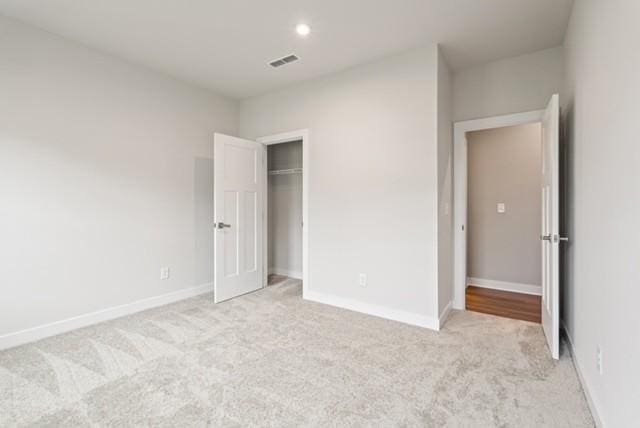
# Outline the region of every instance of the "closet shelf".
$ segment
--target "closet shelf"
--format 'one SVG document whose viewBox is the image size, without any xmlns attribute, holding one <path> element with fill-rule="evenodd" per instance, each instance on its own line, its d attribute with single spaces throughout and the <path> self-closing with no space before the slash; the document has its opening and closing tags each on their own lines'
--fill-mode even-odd
<svg viewBox="0 0 640 428">
<path fill-rule="evenodd" d="M 303 169 L 301 168 L 293 168 L 291 169 L 270 170 L 268 172 L 269 175 L 282 175 L 295 174 L 302 173 Z"/>
</svg>

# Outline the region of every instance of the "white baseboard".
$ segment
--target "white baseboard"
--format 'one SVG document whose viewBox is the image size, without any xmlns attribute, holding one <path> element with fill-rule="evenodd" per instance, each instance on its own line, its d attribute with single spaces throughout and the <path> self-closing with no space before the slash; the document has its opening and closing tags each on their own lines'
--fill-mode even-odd
<svg viewBox="0 0 640 428">
<path fill-rule="evenodd" d="M 473 285 L 478 287 L 498 290 L 507 291 L 540 296 L 542 290 L 540 285 L 519 283 L 500 281 L 480 278 L 468 277 L 467 280 L 467 285 Z"/>
<path fill-rule="evenodd" d="M 574 366 L 586 398 L 586 400 L 597 428 L 601 428 L 604 426 L 598 412 L 584 377 L 583 372 L 578 362 L 575 351 L 575 347 L 573 341 L 564 321 L 565 320 L 561 320 L 561 326 L 564 331 L 568 344 Z"/>
<path fill-rule="evenodd" d="M 304 299 L 333 306 L 383 318 L 438 331 L 440 326 L 437 318 L 426 316 L 404 311 L 389 308 L 377 305 L 365 303 L 349 299 L 308 290 L 304 293 Z"/>
<path fill-rule="evenodd" d="M 441 313 L 439 317 L 438 324 L 438 330 L 440 330 L 444 325 L 450 313 L 453 308 L 453 301 L 450 301 L 446 306 Z"/>
<path fill-rule="evenodd" d="M 286 276 L 292 278 L 298 279 L 302 279 L 304 277 L 303 276 L 302 272 L 279 268 L 272 267 L 268 269 L 269 274 L 274 274 Z"/>
<path fill-rule="evenodd" d="M 110 320 L 148 309 L 164 305 L 213 291 L 213 283 L 208 283 L 197 286 L 121 305 L 108 308 L 39 326 L 7 334 L 0 336 L 0 350 L 17 346 L 98 323 Z"/>
</svg>

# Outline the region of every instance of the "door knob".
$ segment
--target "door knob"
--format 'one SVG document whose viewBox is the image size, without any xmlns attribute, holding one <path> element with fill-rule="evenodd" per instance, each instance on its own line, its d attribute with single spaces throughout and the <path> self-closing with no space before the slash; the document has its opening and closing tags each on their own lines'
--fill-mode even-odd
<svg viewBox="0 0 640 428">
<path fill-rule="evenodd" d="M 541 235 L 540 238 L 542 240 L 551 241 L 551 235 Z"/>
<path fill-rule="evenodd" d="M 215 227 L 219 229 L 230 228 L 231 226 L 230 224 L 226 224 L 222 222 L 218 222 L 217 224 L 214 224 L 214 228 Z"/>
</svg>

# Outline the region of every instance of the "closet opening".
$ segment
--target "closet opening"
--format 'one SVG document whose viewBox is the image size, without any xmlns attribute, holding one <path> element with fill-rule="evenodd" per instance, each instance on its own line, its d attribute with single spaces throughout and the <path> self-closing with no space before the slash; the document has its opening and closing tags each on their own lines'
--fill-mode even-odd
<svg viewBox="0 0 640 428">
<path fill-rule="evenodd" d="M 268 273 L 267 282 L 268 286 L 280 285 L 284 283 L 301 283 L 303 276 L 303 194 L 303 144 L 301 139 L 267 146 L 267 242 L 267 268 Z"/>
</svg>

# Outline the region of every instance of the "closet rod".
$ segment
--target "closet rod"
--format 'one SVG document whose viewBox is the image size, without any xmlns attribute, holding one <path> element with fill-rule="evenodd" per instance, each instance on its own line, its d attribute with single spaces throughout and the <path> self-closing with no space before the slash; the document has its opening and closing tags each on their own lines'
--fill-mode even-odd
<svg viewBox="0 0 640 428">
<path fill-rule="evenodd" d="M 291 174 L 302 173 L 302 168 L 295 168 L 291 169 L 271 170 L 267 171 L 269 175 L 284 175 Z"/>
</svg>

